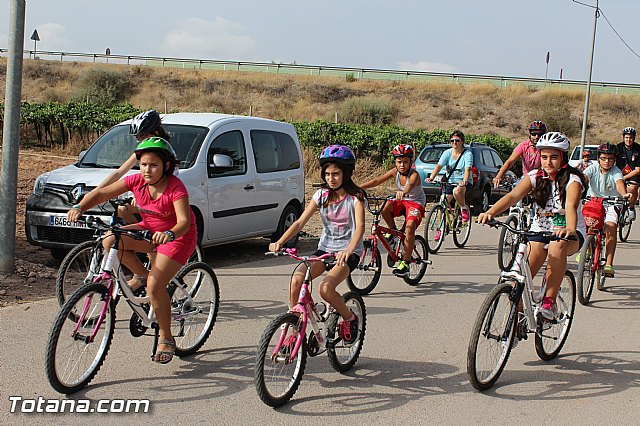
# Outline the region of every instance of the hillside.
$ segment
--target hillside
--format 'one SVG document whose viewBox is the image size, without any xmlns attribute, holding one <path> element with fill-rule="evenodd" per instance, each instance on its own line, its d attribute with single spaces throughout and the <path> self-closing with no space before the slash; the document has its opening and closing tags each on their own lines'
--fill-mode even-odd
<svg viewBox="0 0 640 426">
<path fill-rule="evenodd" d="M 387 113 L 384 121 L 410 129 L 460 129 L 467 133 L 496 134 L 519 142 L 526 134 L 526 124 L 535 119 L 543 119 L 551 129 L 565 131 L 575 143 L 579 143 L 584 99 L 584 91 L 550 89 L 538 90 L 520 86 L 500 88 L 487 84 L 463 84 L 386 81 L 219 71 L 47 61 L 26 59 L 24 63 L 23 100 L 30 102 L 67 101 L 75 98 L 86 99 L 91 75 L 102 72 L 111 75 L 116 81 L 110 89 L 115 98 L 129 102 L 137 107 L 171 111 L 220 112 L 257 115 L 277 119 L 312 121 L 318 119 L 346 121 L 354 119 L 359 109 L 371 104 L 382 105 Z M 622 127 L 640 125 L 640 97 L 631 95 L 591 94 L 588 142 L 619 141 Z M 4 99 L 6 59 L 0 57 L 0 94 Z"/>
</svg>

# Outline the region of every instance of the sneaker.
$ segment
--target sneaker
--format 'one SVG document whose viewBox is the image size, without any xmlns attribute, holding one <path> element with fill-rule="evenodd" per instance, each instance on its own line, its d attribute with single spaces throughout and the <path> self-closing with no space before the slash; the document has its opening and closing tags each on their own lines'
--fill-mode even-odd
<svg viewBox="0 0 640 426">
<path fill-rule="evenodd" d="M 615 271 L 613 266 L 611 265 L 605 265 L 603 268 L 603 273 L 606 277 L 611 278 L 613 278 L 615 274 Z"/>
<path fill-rule="evenodd" d="M 523 312 L 518 312 L 518 319 L 516 329 L 516 334 L 513 341 L 512 345 L 512 349 L 516 347 L 521 339 L 527 340 L 527 326 L 526 319 Z"/>
<path fill-rule="evenodd" d="M 350 344 L 354 343 L 357 339 L 358 335 L 358 329 L 359 323 L 357 315 L 351 311 L 352 315 L 351 319 L 346 321 L 344 320 L 339 323 L 338 333 L 339 339 L 340 337 L 345 344 Z"/>
<path fill-rule="evenodd" d="M 409 266 L 407 262 L 403 260 L 400 260 L 396 268 L 392 271 L 393 274 L 399 277 L 404 277 L 408 275 L 409 271 Z"/>
<path fill-rule="evenodd" d="M 555 319 L 557 312 L 557 307 L 556 302 L 552 299 L 548 297 L 544 297 L 541 306 L 538 311 L 539 315 L 540 315 L 545 319 L 550 321 Z"/>
<path fill-rule="evenodd" d="M 435 235 L 434 240 L 437 242 L 439 242 L 442 236 L 442 231 L 440 230 L 438 230 Z"/>
<path fill-rule="evenodd" d="M 389 245 L 393 245 L 394 240 L 394 236 L 390 233 L 386 233 L 385 232 L 384 237 L 389 244 Z"/>
<path fill-rule="evenodd" d="M 461 215 L 463 222 L 468 222 L 470 218 L 470 215 L 469 210 L 467 207 L 463 207 L 462 209 L 461 207 Z"/>
<path fill-rule="evenodd" d="M 629 219 L 630 221 L 634 221 L 636 219 L 636 215 L 635 208 L 629 210 Z"/>
</svg>

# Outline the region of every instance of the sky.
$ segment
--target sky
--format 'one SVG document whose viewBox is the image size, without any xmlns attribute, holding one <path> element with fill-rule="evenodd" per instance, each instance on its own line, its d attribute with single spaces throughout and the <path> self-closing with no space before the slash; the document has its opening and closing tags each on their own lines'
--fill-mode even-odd
<svg viewBox="0 0 640 426">
<path fill-rule="evenodd" d="M 131 0 L 26 0 L 25 49 L 33 49 L 32 32 L 37 29 L 41 40 L 37 45 L 38 50 L 93 53 L 104 53 L 108 47 L 112 54 L 126 55 L 289 63 L 348 67 L 427 71 L 539 78 L 559 78 L 561 68 L 564 80 L 587 80 L 595 9 L 568 0 L 245 0 L 223 1 L 199 0 L 165 1 Z M 599 5 L 603 13 L 598 19 L 592 81 L 640 84 L 640 57 L 627 48 L 606 21 L 604 15 L 628 45 L 640 55 L 640 32 L 638 28 L 640 0 L 600 0 Z M 11 0 L 6 0 L 0 7 L 0 47 L 6 49 Z M 545 58 L 548 51 L 551 55 L 547 70 Z M 580 0 L 594 6 L 596 0 Z"/>
</svg>

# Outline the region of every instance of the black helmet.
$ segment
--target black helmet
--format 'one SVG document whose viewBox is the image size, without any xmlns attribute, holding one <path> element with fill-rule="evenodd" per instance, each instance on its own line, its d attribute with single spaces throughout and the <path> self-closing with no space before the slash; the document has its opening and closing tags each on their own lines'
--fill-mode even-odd
<svg viewBox="0 0 640 426">
<path fill-rule="evenodd" d="M 613 144 L 607 142 L 599 145 L 597 151 L 598 155 L 603 154 L 608 154 L 617 155 L 617 146 Z"/>
<path fill-rule="evenodd" d="M 632 127 L 627 127 L 623 129 L 622 134 L 623 136 L 627 134 L 629 134 L 633 136 L 635 139 L 636 135 L 636 129 Z"/>
<path fill-rule="evenodd" d="M 161 120 L 160 116 L 158 112 L 152 109 L 153 110 L 146 111 L 140 114 L 133 118 L 130 125 L 129 134 L 136 136 L 143 134 L 149 134 L 153 132 L 159 128 L 161 124 Z"/>
</svg>

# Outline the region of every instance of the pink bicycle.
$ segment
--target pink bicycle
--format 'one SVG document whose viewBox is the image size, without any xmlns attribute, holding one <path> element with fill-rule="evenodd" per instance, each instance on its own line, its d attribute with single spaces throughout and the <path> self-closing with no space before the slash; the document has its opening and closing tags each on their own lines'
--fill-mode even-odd
<svg viewBox="0 0 640 426">
<path fill-rule="evenodd" d="M 331 365 L 337 371 L 343 373 L 351 369 L 355 364 L 361 352 L 365 335 L 366 323 L 366 310 L 362 297 L 354 292 L 344 293 L 343 298 L 347 305 L 359 318 L 358 335 L 350 344 L 345 342 L 338 336 L 338 323 L 341 317 L 331 306 L 327 306 L 324 302 L 314 303 L 311 295 L 312 285 L 310 274 L 310 266 L 312 262 L 324 261 L 328 266 L 336 262 L 332 254 L 317 256 L 299 256 L 296 249 L 287 249 L 283 251 L 266 253 L 277 256 L 288 256 L 305 264 L 307 268 L 297 304 L 288 311 L 271 321 L 263 333 L 259 343 L 255 368 L 255 384 L 258 395 L 265 404 L 274 407 L 282 406 L 291 399 L 299 387 L 305 368 L 307 356 L 314 357 L 326 351 Z M 312 328 L 307 338 L 307 329 L 308 324 Z"/>
</svg>

